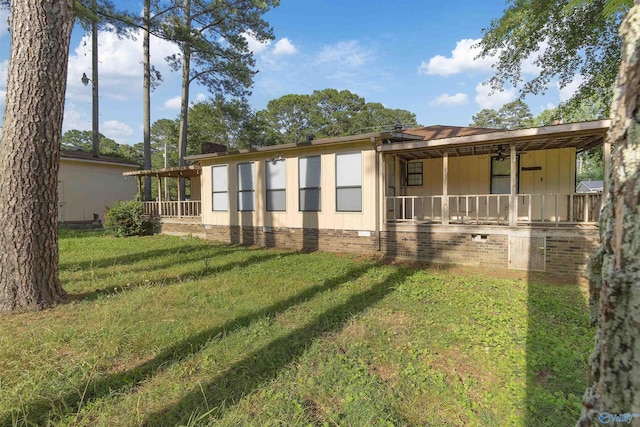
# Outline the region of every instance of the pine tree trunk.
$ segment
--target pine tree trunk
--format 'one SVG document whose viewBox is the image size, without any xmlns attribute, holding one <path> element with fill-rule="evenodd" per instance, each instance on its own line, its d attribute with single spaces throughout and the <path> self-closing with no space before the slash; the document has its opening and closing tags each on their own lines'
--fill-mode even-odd
<svg viewBox="0 0 640 427">
<path fill-rule="evenodd" d="M 143 39 L 143 132 L 143 151 L 144 169 L 148 170 L 151 169 L 150 115 L 151 68 L 150 63 L 150 0 L 144 0 L 143 24 L 144 30 Z M 151 200 L 151 176 L 144 176 L 144 195 L 140 195 L 143 200 L 147 201 Z"/>
<path fill-rule="evenodd" d="M 631 418 L 631 414 L 640 414 L 640 67 L 640 6 L 635 5 L 621 26 L 620 33 L 624 40 L 621 65 L 616 84 L 612 109 L 612 124 L 607 140 L 612 143 L 613 149 L 609 190 L 600 225 L 601 246 L 592 261 L 590 280 L 593 316 L 598 323 L 595 348 L 591 358 L 592 386 L 586 390 L 583 402 L 584 410 L 578 426 L 617 424 L 613 417 L 620 416 L 619 421 L 630 422 L 635 426 L 640 426 L 640 417 Z"/>
<path fill-rule="evenodd" d="M 178 143 L 179 153 L 179 166 L 184 166 L 187 151 L 188 131 L 189 88 L 190 84 L 191 46 L 188 41 L 184 41 L 182 49 L 182 73 L 181 96 L 181 105 L 179 129 L 179 139 Z M 184 0 L 184 24 L 187 29 L 191 29 L 191 0 Z M 180 188 L 178 194 L 184 196 L 185 192 L 185 178 L 179 178 L 179 184 Z"/>
<path fill-rule="evenodd" d="M 29 1 L 12 1 L 11 6 L 11 18 L 10 25 L 12 41 L 2 139 L 0 147 L 0 249 L 0 312 L 20 309 L 38 309 L 50 306 L 64 296 L 58 277 L 57 186 L 64 101 L 66 85 L 69 42 L 74 17 L 73 0 L 42 0 L 37 2 Z"/>
</svg>

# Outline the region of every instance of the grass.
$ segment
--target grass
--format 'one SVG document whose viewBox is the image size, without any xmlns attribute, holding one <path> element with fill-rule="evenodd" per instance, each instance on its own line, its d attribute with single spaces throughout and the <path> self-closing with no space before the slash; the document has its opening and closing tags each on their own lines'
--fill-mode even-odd
<svg viewBox="0 0 640 427">
<path fill-rule="evenodd" d="M 124 426 L 129 425 L 328 425 L 466 425 L 489 426 L 516 425 L 572 425 L 578 417 L 594 330 L 589 328 L 585 288 L 574 282 L 560 284 L 550 278 L 505 272 L 497 276 L 477 270 L 396 265 L 352 256 L 249 248 L 167 236 L 115 239 L 96 232 L 60 232 L 60 276 L 70 301 L 49 310 L 0 316 L 0 425 Z"/>
</svg>

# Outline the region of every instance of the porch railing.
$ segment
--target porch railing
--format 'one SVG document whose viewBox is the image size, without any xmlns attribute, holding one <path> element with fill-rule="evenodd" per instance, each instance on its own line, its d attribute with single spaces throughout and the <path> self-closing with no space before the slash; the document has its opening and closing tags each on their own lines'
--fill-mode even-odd
<svg viewBox="0 0 640 427">
<path fill-rule="evenodd" d="M 518 224 L 552 223 L 557 224 L 598 224 L 602 193 L 570 193 L 568 194 L 518 194 L 515 206 Z M 449 213 L 448 217 L 449 223 L 460 224 L 486 224 L 509 225 L 509 204 L 510 194 L 482 194 L 480 195 L 447 195 Z M 443 223 L 443 195 L 434 195 L 432 196 L 406 196 L 386 197 L 386 222 L 415 223 Z"/>
<path fill-rule="evenodd" d="M 143 202 L 143 206 L 145 215 L 160 217 L 197 217 L 201 215 L 201 201 L 150 201 L 146 202 Z"/>
</svg>

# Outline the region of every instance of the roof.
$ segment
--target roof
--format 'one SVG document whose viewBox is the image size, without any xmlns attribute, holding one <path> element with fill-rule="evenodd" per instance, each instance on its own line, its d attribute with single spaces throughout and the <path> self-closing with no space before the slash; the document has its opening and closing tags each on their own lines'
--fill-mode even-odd
<svg viewBox="0 0 640 427">
<path fill-rule="evenodd" d="M 493 129 L 487 128 L 465 127 L 447 126 L 439 125 L 433 125 L 433 126 L 413 128 L 403 130 L 403 133 L 420 136 L 425 140 L 431 140 L 467 136 L 502 131 L 505 129 Z"/>
<path fill-rule="evenodd" d="M 591 190 L 602 189 L 604 184 L 602 180 L 587 180 L 585 181 L 581 181 L 578 185 L 578 186 L 582 185 Z"/>
<path fill-rule="evenodd" d="M 141 170 L 125 172 L 124 171 L 123 176 L 145 176 L 168 177 L 175 177 L 173 178 L 182 177 L 190 177 L 197 176 L 201 174 L 201 167 L 198 165 L 190 165 L 186 166 L 178 167 L 163 168 L 148 170 Z"/>
<path fill-rule="evenodd" d="M 575 148 L 579 150 L 585 150 L 599 145 L 603 143 L 610 125 L 610 120 L 591 121 L 513 130 L 500 130 L 473 128 L 460 128 L 456 134 L 455 128 L 448 131 L 452 136 L 446 136 L 448 132 L 429 132 L 427 127 L 420 131 L 423 135 L 423 140 L 385 144 L 379 147 L 380 151 L 395 155 L 406 160 L 443 157 L 445 153 L 449 156 L 487 155 L 501 151 L 513 143 L 519 153 L 528 151 L 561 148 Z M 450 127 L 441 127 L 445 130 Z"/>
<path fill-rule="evenodd" d="M 448 126 L 438 125 L 407 129 L 400 131 L 390 131 L 319 139 L 297 143 L 279 145 L 186 156 L 186 160 L 197 161 L 233 155 L 249 155 L 257 153 L 282 152 L 296 149 L 335 144 L 344 144 L 374 140 L 379 144 L 377 150 L 395 155 L 406 160 L 443 157 L 445 153 L 449 156 L 487 155 L 504 151 L 514 142 L 519 153 L 536 150 L 563 148 L 589 149 L 603 143 L 610 125 L 610 120 L 591 121 L 513 130 Z"/>
<path fill-rule="evenodd" d="M 124 159 L 114 157 L 104 156 L 101 155 L 97 157 L 95 157 L 90 153 L 80 150 L 61 150 L 60 154 L 62 159 L 69 159 L 87 161 L 99 163 L 105 163 L 114 164 L 136 168 L 141 167 L 138 163 Z"/>
<path fill-rule="evenodd" d="M 383 140 L 390 142 L 399 142 L 423 140 L 422 136 L 411 134 L 404 132 L 388 131 L 384 132 L 361 134 L 346 136 L 315 139 L 308 141 L 270 146 L 258 147 L 249 149 L 235 150 L 230 150 L 226 152 L 218 152 L 187 156 L 184 158 L 187 160 L 194 160 L 196 161 L 224 156 L 235 155 L 248 155 L 254 153 L 282 152 L 284 150 L 292 150 L 296 149 L 335 144 L 342 144 L 367 141 L 372 139 L 380 141 Z"/>
</svg>

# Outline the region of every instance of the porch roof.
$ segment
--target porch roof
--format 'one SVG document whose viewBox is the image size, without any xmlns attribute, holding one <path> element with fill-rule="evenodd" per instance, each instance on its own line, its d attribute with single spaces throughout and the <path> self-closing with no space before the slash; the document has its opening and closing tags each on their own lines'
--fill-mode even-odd
<svg viewBox="0 0 640 427">
<path fill-rule="evenodd" d="M 178 177 L 187 178 L 201 175 L 201 165 L 189 165 L 187 166 L 177 167 L 163 168 L 148 170 L 141 170 L 126 172 L 123 173 L 124 176 L 144 176 L 165 177 L 180 178 Z"/>
<path fill-rule="evenodd" d="M 508 146 L 514 142 L 519 153 L 536 150 L 563 148 L 575 148 L 579 151 L 591 148 L 603 144 L 610 125 L 610 120 L 594 121 L 556 125 L 533 128 L 513 130 L 502 130 L 470 128 L 458 128 L 459 132 L 448 132 L 444 129 L 434 132 L 423 132 L 423 139 L 419 141 L 400 142 L 384 144 L 378 147 L 379 151 L 390 154 L 394 154 L 403 159 L 408 160 L 430 158 L 441 158 L 446 152 L 450 156 L 488 155 L 503 152 L 508 156 Z M 410 129 L 403 132 L 419 135 L 420 129 Z M 439 127 L 429 127 L 433 129 Z"/>
</svg>

